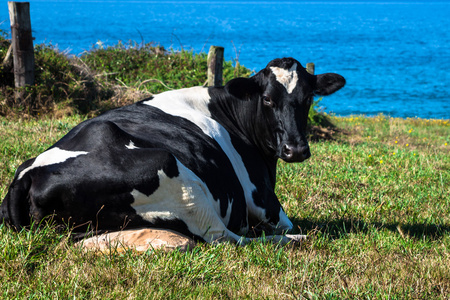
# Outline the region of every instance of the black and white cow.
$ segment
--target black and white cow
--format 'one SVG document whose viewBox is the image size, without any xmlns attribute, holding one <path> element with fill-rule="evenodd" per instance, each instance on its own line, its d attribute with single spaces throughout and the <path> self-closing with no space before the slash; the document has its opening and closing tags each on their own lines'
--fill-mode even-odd
<svg viewBox="0 0 450 300">
<path fill-rule="evenodd" d="M 35 158 L 28 160 L 20 166 L 1 206 L 0 219 L 18 229 L 30 225 L 30 221 L 39 222 L 49 215 L 58 223 L 72 226 L 77 230 L 84 230 L 88 227 L 97 230 L 120 230 L 125 228 L 154 227 L 171 229 L 206 242 L 230 241 L 245 244 L 252 239 L 243 237 L 256 224 L 267 232 L 280 234 L 272 237 L 274 241 L 286 242 L 297 237 L 282 234 L 293 227 L 275 195 L 276 165 L 279 158 L 287 162 L 300 162 L 311 156 L 305 133 L 309 109 L 315 95 L 330 95 L 345 85 L 345 79 L 337 74 L 310 75 L 295 58 L 274 59 L 262 70 L 252 77 L 233 79 L 223 87 L 196 87 L 165 92 L 131 105 L 115 109 L 80 124 L 50 148 Z"/>
</svg>

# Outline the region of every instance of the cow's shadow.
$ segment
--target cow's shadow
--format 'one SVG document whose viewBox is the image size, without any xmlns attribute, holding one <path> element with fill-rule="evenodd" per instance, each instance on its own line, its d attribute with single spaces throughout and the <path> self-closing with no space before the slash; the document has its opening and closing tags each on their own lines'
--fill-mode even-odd
<svg viewBox="0 0 450 300">
<path fill-rule="evenodd" d="M 309 234 L 310 235 L 316 232 L 324 233 L 332 239 L 337 239 L 349 233 L 367 233 L 373 230 L 383 230 L 385 229 L 397 233 L 403 237 L 409 237 L 419 239 L 426 237 L 435 240 L 443 238 L 446 235 L 450 234 L 450 226 L 433 224 L 417 223 L 390 223 L 368 222 L 358 219 L 351 219 L 347 218 L 343 219 L 323 220 L 315 220 L 290 218 L 294 225 L 293 233 Z"/>
</svg>

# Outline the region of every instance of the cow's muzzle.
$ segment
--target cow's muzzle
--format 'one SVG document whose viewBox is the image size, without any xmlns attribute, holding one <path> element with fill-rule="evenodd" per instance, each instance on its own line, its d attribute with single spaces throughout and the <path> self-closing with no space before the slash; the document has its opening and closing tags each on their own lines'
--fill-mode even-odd
<svg viewBox="0 0 450 300">
<path fill-rule="evenodd" d="M 309 158 L 311 155 L 310 149 L 308 145 L 304 146 L 297 146 L 290 144 L 284 144 L 281 149 L 281 151 L 280 158 L 287 162 L 301 162 Z"/>
</svg>

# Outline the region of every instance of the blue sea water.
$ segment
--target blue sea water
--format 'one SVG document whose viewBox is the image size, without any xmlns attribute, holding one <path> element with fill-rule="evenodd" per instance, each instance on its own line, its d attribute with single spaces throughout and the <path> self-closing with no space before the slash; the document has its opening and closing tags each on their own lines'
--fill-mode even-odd
<svg viewBox="0 0 450 300">
<path fill-rule="evenodd" d="M 316 73 L 337 72 L 347 79 L 346 87 L 332 96 L 326 97 L 320 102 L 326 112 L 341 115 L 359 114 L 374 115 L 381 113 L 395 117 L 414 117 L 450 119 L 450 1 L 367 1 L 224 1 L 117 1 L 113 0 L 81 1 L 56 1 L 30 0 L 32 28 L 36 43 L 51 43 L 61 50 L 77 55 L 92 48 L 96 44 L 112 45 L 120 41 L 154 42 L 167 48 L 182 49 L 207 52 L 210 45 L 224 46 L 226 60 L 238 59 L 241 64 L 256 71 L 264 67 L 272 58 L 290 56 L 297 59 L 304 65 L 308 62 L 316 63 Z M 0 3 L 0 29 L 9 31 L 7 0 Z"/>
</svg>

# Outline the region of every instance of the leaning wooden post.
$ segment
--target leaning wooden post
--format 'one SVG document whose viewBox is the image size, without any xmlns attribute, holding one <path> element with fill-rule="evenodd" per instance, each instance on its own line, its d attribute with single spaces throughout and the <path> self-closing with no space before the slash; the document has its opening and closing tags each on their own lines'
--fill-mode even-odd
<svg viewBox="0 0 450 300">
<path fill-rule="evenodd" d="M 31 27 L 29 2 L 8 2 L 9 14 L 10 15 L 13 58 L 14 69 L 15 87 L 21 87 L 34 84 L 34 58 L 33 41 Z"/>
<path fill-rule="evenodd" d="M 306 71 L 312 75 L 314 75 L 315 71 L 315 64 L 313 63 L 307 63 L 306 66 Z"/>
<path fill-rule="evenodd" d="M 216 86 L 214 87 L 222 86 L 223 68 L 224 48 L 219 46 L 211 46 L 209 50 L 207 61 L 208 69 L 207 73 L 208 81 L 208 86 Z"/>
<path fill-rule="evenodd" d="M 4 58 L 2 64 L 3 69 L 4 67 L 4 71 L 9 72 L 13 67 L 12 47 L 12 45 L 10 45 Z"/>
</svg>

